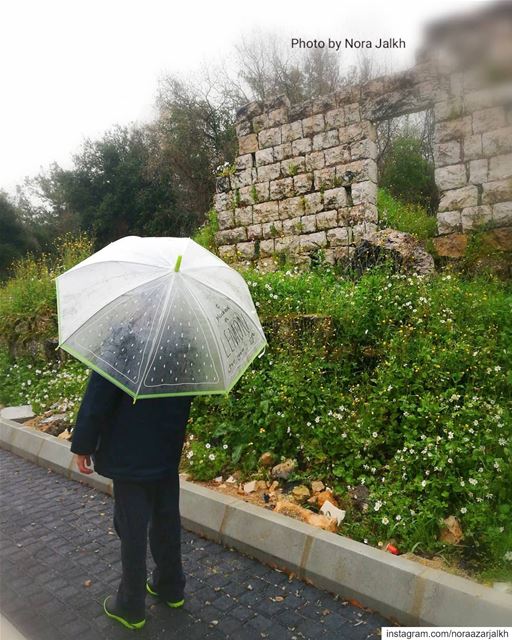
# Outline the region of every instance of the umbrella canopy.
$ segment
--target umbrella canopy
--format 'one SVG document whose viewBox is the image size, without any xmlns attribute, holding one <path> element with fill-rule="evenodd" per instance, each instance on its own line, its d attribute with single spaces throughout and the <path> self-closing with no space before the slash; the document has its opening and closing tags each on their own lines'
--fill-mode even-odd
<svg viewBox="0 0 512 640">
<path fill-rule="evenodd" d="M 247 285 L 241 275 L 217 257 L 189 238 L 128 236 L 112 243 L 56 278 L 58 312 L 59 346 L 127 392 L 136 399 L 163 396 L 227 393 L 267 343 Z"/>
</svg>

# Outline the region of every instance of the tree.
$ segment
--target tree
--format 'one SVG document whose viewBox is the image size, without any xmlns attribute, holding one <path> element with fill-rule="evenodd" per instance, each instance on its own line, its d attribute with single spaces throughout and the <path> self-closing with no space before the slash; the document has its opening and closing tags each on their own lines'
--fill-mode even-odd
<svg viewBox="0 0 512 640">
<path fill-rule="evenodd" d="M 15 260 L 21 258 L 28 250 L 37 251 L 39 247 L 36 239 L 20 218 L 19 212 L 6 193 L 0 190 L 0 279 L 4 279 L 8 274 L 10 266 Z"/>
</svg>

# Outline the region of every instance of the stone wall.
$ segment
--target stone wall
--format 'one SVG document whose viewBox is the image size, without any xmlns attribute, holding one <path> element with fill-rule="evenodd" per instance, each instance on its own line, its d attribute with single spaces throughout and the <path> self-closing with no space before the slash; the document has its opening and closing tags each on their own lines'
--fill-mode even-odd
<svg viewBox="0 0 512 640">
<path fill-rule="evenodd" d="M 236 126 L 240 149 L 234 165 L 218 178 L 215 202 L 220 227 L 216 239 L 221 257 L 231 262 L 253 261 L 269 269 L 283 257 L 300 264 L 308 261 L 320 249 L 329 263 L 348 257 L 357 240 L 377 228 L 376 122 L 425 109 L 434 109 L 434 145 L 435 177 L 441 196 L 437 218 L 440 237 L 436 240 L 439 253 L 449 255 L 460 236 L 477 228 L 495 227 L 504 230 L 497 233 L 497 242 L 512 250 L 512 84 L 511 80 L 512 4 L 505 3 L 459 20 L 446 21 L 429 28 L 426 46 L 417 54 L 417 64 L 407 71 L 387 76 L 294 106 L 283 96 L 248 104 L 238 111 Z"/>
</svg>

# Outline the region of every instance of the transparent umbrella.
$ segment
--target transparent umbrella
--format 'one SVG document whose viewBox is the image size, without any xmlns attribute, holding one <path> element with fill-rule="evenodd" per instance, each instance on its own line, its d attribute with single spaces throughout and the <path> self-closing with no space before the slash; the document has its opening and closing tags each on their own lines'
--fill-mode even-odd
<svg viewBox="0 0 512 640">
<path fill-rule="evenodd" d="M 210 252 L 188 238 L 128 236 L 112 243 L 56 278 L 59 334 L 59 346 L 127 392 L 135 399 L 164 396 L 228 393 L 267 342 L 247 285 L 241 275 Z"/>
</svg>

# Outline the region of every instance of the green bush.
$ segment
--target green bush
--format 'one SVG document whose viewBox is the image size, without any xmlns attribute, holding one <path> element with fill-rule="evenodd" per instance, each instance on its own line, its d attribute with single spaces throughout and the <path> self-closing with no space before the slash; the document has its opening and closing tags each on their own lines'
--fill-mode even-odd
<svg viewBox="0 0 512 640">
<path fill-rule="evenodd" d="M 321 479 L 334 489 L 348 512 L 340 532 L 375 545 L 394 536 L 401 551 L 414 549 L 432 553 L 444 550 L 438 539 L 443 518 L 454 514 L 461 522 L 465 536 L 464 545 L 450 549 L 477 571 L 506 564 L 511 569 L 512 545 L 509 524 L 512 500 L 511 436 L 512 380 L 509 357 L 512 349 L 511 292 L 505 285 L 489 280 L 464 281 L 450 274 L 429 279 L 371 272 L 356 283 L 337 279 L 332 272 L 299 274 L 290 271 L 264 275 L 248 272 L 246 276 L 262 319 L 278 315 L 285 323 L 299 313 L 331 315 L 334 327 L 330 339 L 314 341 L 314 334 L 299 336 L 297 345 L 271 340 L 265 356 L 254 363 L 228 397 L 201 397 L 194 400 L 191 429 L 195 445 L 200 441 L 216 448 L 227 445 L 224 474 L 239 469 L 247 476 L 261 474 L 257 460 L 264 451 L 298 459 L 297 480 Z M 351 488 L 365 484 L 370 492 L 367 512 L 358 512 L 349 497 Z M 198 478 L 212 477 L 220 472 L 218 464 L 208 473 L 208 460 L 196 462 L 187 469 Z"/>
<path fill-rule="evenodd" d="M 217 213 L 213 208 L 208 213 L 206 222 L 197 230 L 193 237 L 196 242 L 208 250 L 215 252 L 216 248 L 215 235 L 219 229 Z"/>
<path fill-rule="evenodd" d="M 415 204 L 405 203 L 394 197 L 385 189 L 382 188 L 378 190 L 377 204 L 380 222 L 386 227 L 409 233 L 424 241 L 437 235 L 437 224 L 436 217 L 428 213 L 422 206 Z"/>
<path fill-rule="evenodd" d="M 439 199 L 438 192 L 435 181 L 433 164 L 428 161 L 423 154 L 421 141 L 414 137 L 405 135 L 396 138 L 392 143 L 383 160 L 379 178 L 379 184 L 395 197 L 404 202 L 420 205 L 431 213 L 436 211 Z"/>
</svg>

